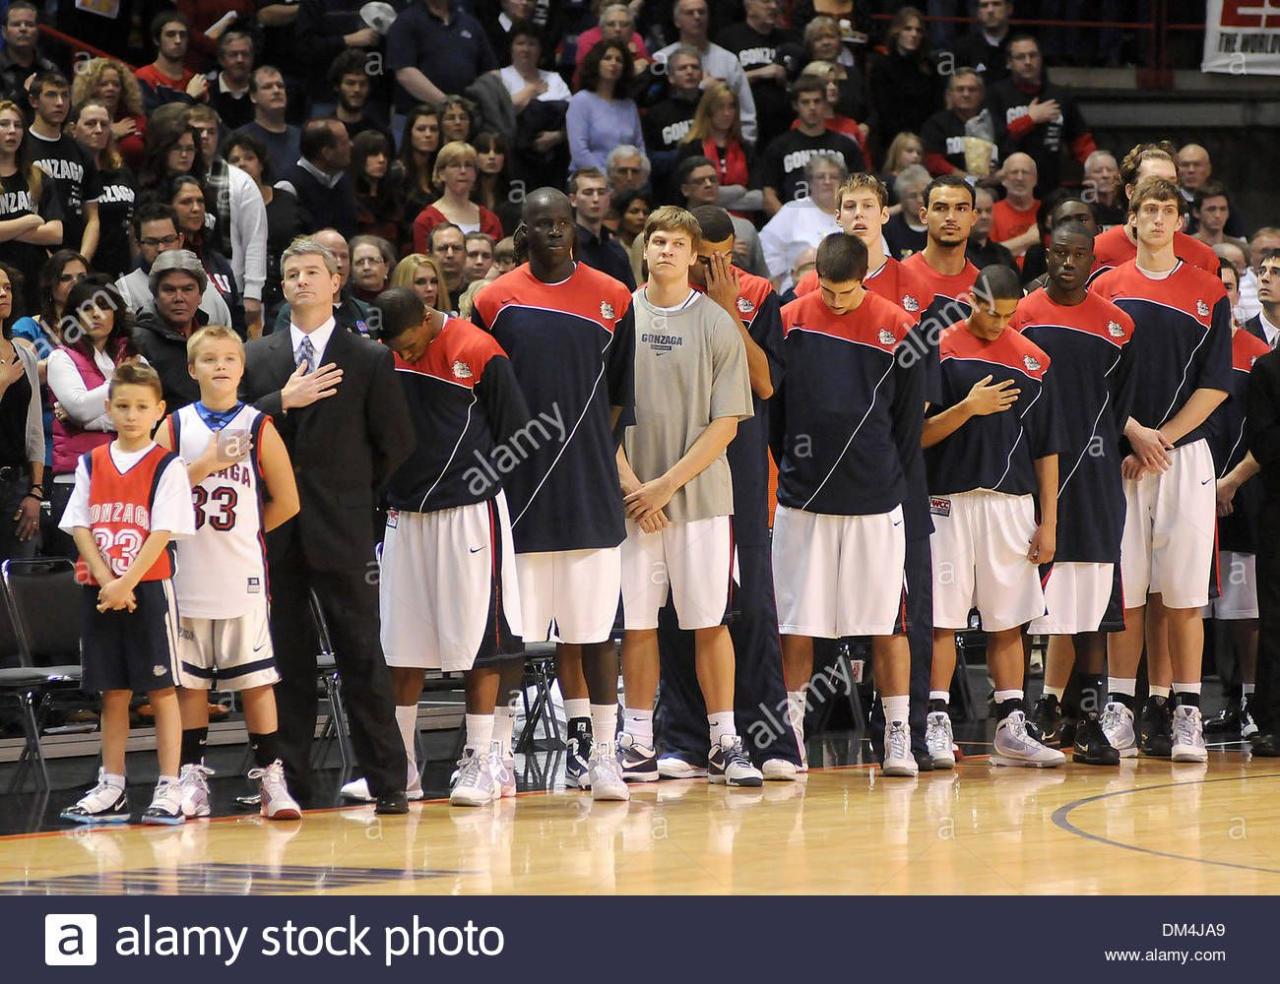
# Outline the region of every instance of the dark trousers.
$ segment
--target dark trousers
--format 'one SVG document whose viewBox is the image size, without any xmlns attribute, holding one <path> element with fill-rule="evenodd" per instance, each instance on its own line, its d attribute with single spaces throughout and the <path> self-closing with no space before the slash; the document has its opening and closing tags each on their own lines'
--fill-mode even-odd
<svg viewBox="0 0 1280 984">
<path fill-rule="evenodd" d="M 741 582 L 736 595 L 736 618 L 729 624 L 735 652 L 735 724 L 750 757 L 758 765 L 774 757 L 800 764 L 798 744 L 789 722 L 773 586 L 770 546 L 738 546 L 738 563 Z M 660 615 L 659 638 L 661 664 L 659 708 L 656 721 L 658 739 L 665 754 L 674 754 L 694 764 L 706 764 L 709 748 L 709 729 L 701 690 L 696 677 L 694 632 L 679 630 L 674 605 L 668 604 Z"/>
<path fill-rule="evenodd" d="M 22 505 L 24 499 L 30 488 L 29 476 L 20 477 L 0 482 L 0 560 L 15 559 L 28 559 L 33 557 L 39 544 L 39 532 L 26 542 L 19 540 L 17 533 L 17 523 L 14 517 Z"/>
<path fill-rule="evenodd" d="M 309 591 L 314 590 L 323 610 L 335 654 L 356 759 L 374 797 L 406 788 L 407 758 L 396 722 L 391 677 L 380 646 L 380 619 L 376 568 L 371 565 L 332 571 L 313 569 L 307 564 L 295 524 L 272 538 L 269 554 L 272 637 L 281 680 L 275 687 L 279 721 L 278 739 L 291 789 L 299 798 L 310 796 L 310 756 L 318 710 L 317 667 L 318 638 L 311 614 Z"/>
<path fill-rule="evenodd" d="M 1268 496 L 1263 502 L 1259 517 L 1256 562 L 1256 574 L 1260 621 L 1256 690 L 1249 707 L 1262 732 L 1273 735 L 1280 734 L 1280 497 Z"/>
</svg>

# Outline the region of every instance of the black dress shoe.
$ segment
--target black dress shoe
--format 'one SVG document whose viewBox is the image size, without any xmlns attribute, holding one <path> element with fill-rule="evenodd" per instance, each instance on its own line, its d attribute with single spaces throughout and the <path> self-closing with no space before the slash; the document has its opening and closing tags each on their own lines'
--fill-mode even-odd
<svg viewBox="0 0 1280 984">
<path fill-rule="evenodd" d="M 927 750 L 913 750 L 913 756 L 920 772 L 928 772 L 934 769 L 932 757 Z"/>
<path fill-rule="evenodd" d="M 1253 738 L 1250 745 L 1251 754 L 1255 757 L 1280 757 L 1280 734 L 1271 734 L 1259 735 Z"/>
<path fill-rule="evenodd" d="M 380 815 L 406 815 L 409 811 L 408 802 L 404 792 L 393 792 L 383 794 L 376 799 L 375 814 Z"/>
</svg>

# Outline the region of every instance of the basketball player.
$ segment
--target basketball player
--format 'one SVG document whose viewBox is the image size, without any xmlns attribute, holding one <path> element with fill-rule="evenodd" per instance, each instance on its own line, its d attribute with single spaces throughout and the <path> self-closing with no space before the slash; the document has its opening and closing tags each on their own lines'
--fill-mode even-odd
<svg viewBox="0 0 1280 984">
<path fill-rule="evenodd" d="M 670 595 L 682 629 L 694 632 L 697 674 L 706 708 L 710 743 L 708 778 L 713 783 L 735 786 L 762 786 L 762 774 L 748 759 L 734 719 L 734 647 L 726 622 L 730 612 L 734 562 L 732 519 L 733 491 L 726 449 L 753 408 L 745 347 L 734 320 L 716 303 L 688 285 L 700 243 L 700 228 L 692 213 L 675 206 L 663 206 L 649 216 L 643 234 L 649 281 L 632 296 L 636 319 L 635 422 L 627 428 L 616 459 L 627 512 L 627 536 L 622 546 L 622 590 L 624 625 L 622 663 L 626 698 L 621 745 L 637 779 L 658 779 L 651 715 L 659 678 L 658 616 Z"/>
<path fill-rule="evenodd" d="M 1156 144 L 1140 144 L 1134 146 L 1125 157 L 1121 169 L 1125 181 L 1124 190 L 1126 199 L 1131 200 L 1138 185 L 1148 178 L 1158 177 L 1176 185 L 1178 181 L 1176 162 L 1169 152 Z M 1137 257 L 1139 246 L 1134 213 L 1130 210 L 1125 224 L 1114 226 L 1097 236 L 1095 243 L 1095 278 L 1107 270 L 1117 267 Z M 1174 232 L 1172 246 L 1174 255 L 1216 277 L 1218 269 L 1218 258 L 1212 247 L 1198 239 L 1183 232 L 1181 218 L 1178 227 Z M 1185 211 L 1185 200 L 1179 198 L 1180 214 Z"/>
<path fill-rule="evenodd" d="M 839 233 L 824 238 L 816 257 L 820 288 L 783 308 L 786 370 L 771 420 L 779 469 L 778 504 L 774 522 L 773 563 L 788 690 L 805 692 L 813 673 L 813 639 L 871 635 L 877 688 L 886 714 L 883 766 L 885 775 L 913 777 L 918 774 L 909 725 L 910 650 L 906 632 L 917 598 L 905 576 L 906 544 L 903 503 L 908 493 L 907 465 L 919 452 L 924 404 L 924 363 L 906 355 L 914 319 L 896 305 L 862 287 L 867 271 L 867 247 L 854 235 Z"/>
<path fill-rule="evenodd" d="M 1073 662 L 1089 682 L 1102 673 L 1107 633 L 1124 630 L 1120 572 L 1120 548 L 1125 506 L 1120 470 L 1119 443 L 1135 387 L 1133 322 L 1126 313 L 1086 288 L 1094 260 L 1092 230 L 1080 223 L 1064 219 L 1055 223 L 1046 257 L 1047 285 L 1021 301 L 1011 326 L 1048 354 L 1054 367 L 1054 386 L 1067 395 L 1056 407 L 1063 441 L 1059 477 L 1057 551 L 1045 585 L 1047 614 L 1031 622 L 1030 633 L 1050 636 L 1043 694 L 1031 715 L 1045 745 L 1057 747 L 1064 743 L 1061 703 Z M 1104 737 L 1097 719 L 1101 695 L 1090 692 L 1084 699 L 1083 725 L 1076 737 L 1073 759 L 1089 764 L 1118 765 L 1119 755 Z"/>
<path fill-rule="evenodd" d="M 413 734 L 426 668 L 466 673 L 465 745 L 450 803 L 478 807 L 515 792 L 514 774 L 501 739 L 493 738 L 495 706 L 522 674 L 520 604 L 508 510 L 499 470 L 523 439 L 536 434 L 508 358 L 491 335 L 466 322 L 425 306 L 410 288 L 392 288 L 373 302 L 380 315 L 380 339 L 395 352 L 397 376 L 409 404 L 417 436 L 414 453 L 391 478 L 387 493 L 389 509 L 381 559 L 380 589 L 383 646 L 397 695 L 397 715 L 411 719 L 405 738 L 411 771 L 416 772 Z M 499 691 L 504 671 L 509 685 Z"/>
<path fill-rule="evenodd" d="M 979 271 L 966 257 L 965 251 L 976 218 L 975 197 L 972 188 L 962 177 L 953 174 L 936 177 L 926 188 L 921 217 L 928 227 L 925 249 L 904 259 L 903 266 L 928 292 L 930 309 L 921 320 L 928 321 L 932 315 L 938 320 L 937 331 L 968 315 L 967 296 Z"/>
<path fill-rule="evenodd" d="M 739 422 L 736 436 L 726 449 L 733 490 L 733 536 L 738 569 L 734 618 L 728 623 L 735 656 L 734 701 L 735 723 L 749 754 L 766 780 L 795 781 L 803 768 L 798 741 L 789 723 L 770 559 L 768 432 L 769 402 L 780 374 L 782 334 L 779 300 L 770 282 L 731 265 L 736 237 L 731 216 L 719 206 L 705 205 L 691 210 L 701 232 L 697 260 L 690 272 L 689 283 L 730 314 L 743 342 L 752 392 L 752 416 Z M 660 688 L 657 728 L 663 750 L 657 762 L 659 775 L 670 778 L 705 777 L 709 747 L 706 711 L 695 669 L 694 633 L 682 631 L 668 604 L 659 620 Z M 621 750 L 624 779 L 640 764 L 625 746 Z"/>
<path fill-rule="evenodd" d="M 994 680 L 997 717 L 992 764 L 1051 768 L 1066 761 L 1062 753 L 1041 744 L 1026 727 L 1023 686 L 1023 626 L 1046 611 L 1038 567 L 1054 560 L 1057 521 L 1058 453 L 1062 445 L 1056 426 L 1049 356 L 1010 326 L 1023 292 L 1015 270 L 994 264 L 981 270 L 973 287 L 973 309 L 969 317 L 944 331 L 939 344 L 943 397 L 926 418 L 923 429 L 935 530 L 932 537 L 934 576 L 934 628 L 933 691 L 948 692 L 956 663 L 955 632 L 967 628 L 970 609 L 978 608 L 986 636 L 988 669 Z M 944 702 L 931 700 L 929 742 L 935 768 L 954 766 L 950 722 Z"/>
<path fill-rule="evenodd" d="M 621 417 L 633 405 L 634 343 L 630 292 L 619 282 L 573 259 L 574 214 L 566 195 L 554 189 L 541 187 L 525 198 L 521 242 L 527 244 L 529 261 L 491 283 L 478 294 L 472 316 L 508 354 L 532 417 L 544 421 L 549 438 L 521 446 L 521 461 L 503 483 L 510 503 L 525 642 L 559 640 L 560 676 L 569 722 L 566 784 L 591 790 L 594 799 L 628 799 L 613 745 L 617 719 L 617 654 L 610 639 L 620 596 L 621 563 L 619 547 L 626 536 L 613 433 Z"/>
<path fill-rule="evenodd" d="M 1110 700 L 1103 712 L 1103 729 L 1123 758 L 1138 754 L 1139 744 L 1132 725 L 1137 668 L 1142 655 L 1148 595 L 1166 623 L 1169 664 L 1162 659 L 1163 639 L 1149 645 L 1148 671 L 1152 694 L 1143 710 L 1140 745 L 1144 754 L 1195 762 L 1206 761 L 1200 707 L 1203 626 L 1200 609 L 1209 601 L 1209 572 L 1213 569 L 1216 505 L 1210 415 L 1226 398 L 1231 382 L 1231 311 L 1221 280 L 1179 259 L 1173 244 L 1183 202 L 1177 185 L 1161 177 L 1142 179 L 1130 197 L 1129 214 L 1137 235 L 1137 257 L 1096 278 L 1092 291 L 1123 309 L 1134 321 L 1135 358 L 1141 378 L 1124 432 L 1128 445 L 1122 467 L 1127 508 L 1121 549 L 1126 629 L 1108 638 Z M 1167 700 L 1170 681 L 1177 706 L 1170 717 Z"/>
<path fill-rule="evenodd" d="M 144 824 L 178 825 L 185 821 L 179 777 L 181 718 L 174 686 L 178 618 L 172 582 L 173 566 L 171 540 L 194 534 L 194 509 L 185 467 L 177 456 L 157 446 L 150 437 L 164 415 L 161 381 L 153 368 L 127 362 L 115 368 L 108 390 L 107 413 L 117 437 L 85 454 L 77 464 L 75 485 L 59 526 L 73 538 L 80 553 L 77 576 L 84 589 L 81 609 L 83 690 L 101 692 L 102 765 L 96 785 L 60 817 L 84 824 L 128 823 L 131 814 L 125 788 L 125 748 L 129 732 L 129 704 L 134 691 L 146 692 L 154 711 L 159 777 L 151 804 L 141 815 Z"/>
<path fill-rule="evenodd" d="M 263 535 L 300 511 L 292 464 L 282 439 L 267 415 L 237 399 L 245 365 L 243 342 L 232 328 L 212 325 L 197 331 L 187 342 L 188 371 L 200 386 L 200 399 L 172 414 L 156 436 L 159 446 L 176 451 L 186 464 L 195 506 L 195 536 L 178 543 L 174 586 L 180 613 L 178 694 L 183 723 L 181 773 L 183 813 L 187 818 L 211 816 L 204 753 L 208 735 L 208 693 L 216 680 L 219 689 L 239 692 L 255 765 L 248 775 L 259 783 L 261 815 L 270 819 L 299 819 L 302 811 L 288 790 L 278 749 L 274 685 L 279 679 L 271 641 Z"/>
</svg>

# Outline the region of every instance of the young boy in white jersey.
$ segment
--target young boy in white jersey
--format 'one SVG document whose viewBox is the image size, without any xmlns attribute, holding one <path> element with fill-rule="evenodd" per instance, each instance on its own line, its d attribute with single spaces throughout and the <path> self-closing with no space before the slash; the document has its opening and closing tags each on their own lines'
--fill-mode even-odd
<svg viewBox="0 0 1280 984">
<path fill-rule="evenodd" d="M 186 464 L 195 510 L 195 536 L 180 545 L 174 583 L 180 611 L 178 684 L 183 727 L 181 765 L 182 809 L 186 817 L 208 817 L 211 813 L 206 777 L 212 772 L 203 762 L 209 724 L 207 694 L 217 680 L 218 689 L 239 691 L 255 763 L 248 776 L 260 783 L 260 814 L 275 820 L 300 819 L 301 810 L 289 792 L 276 745 L 277 716 L 273 685 L 279 680 L 269 628 L 269 605 L 263 535 L 297 514 L 299 499 L 289 454 L 270 417 L 237 398 L 246 363 L 243 342 L 231 327 L 210 325 L 195 332 L 187 342 L 188 372 L 200 387 L 200 400 L 173 413 L 157 435 L 157 443 L 178 453 Z"/>
</svg>

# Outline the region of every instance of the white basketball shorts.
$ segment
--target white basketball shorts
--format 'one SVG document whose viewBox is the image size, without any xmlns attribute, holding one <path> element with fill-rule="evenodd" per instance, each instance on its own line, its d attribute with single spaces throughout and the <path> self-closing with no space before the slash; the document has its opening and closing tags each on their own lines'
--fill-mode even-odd
<svg viewBox="0 0 1280 984">
<path fill-rule="evenodd" d="M 586 644 L 606 642 L 611 638 L 618 611 L 621 575 L 621 547 L 525 553 L 516 555 L 525 642 L 555 641 L 571 644 Z"/>
<path fill-rule="evenodd" d="M 1046 614 L 1032 621 L 1028 631 L 1038 635 L 1073 635 L 1078 633 L 1120 631 L 1124 628 L 1123 599 L 1117 565 L 1108 563 L 1074 562 L 1055 562 L 1044 584 Z"/>
<path fill-rule="evenodd" d="M 219 619 L 179 617 L 179 668 L 177 684 L 186 689 L 239 691 L 275 684 L 279 679 L 270 632 L 268 603 L 265 598 L 258 598 L 245 614 L 235 618 Z"/>
<path fill-rule="evenodd" d="M 683 630 L 701 629 L 724 624 L 731 609 L 732 590 L 736 569 L 731 516 L 720 516 L 671 524 L 657 533 L 644 533 L 630 519 L 626 521 L 627 537 L 621 546 L 622 570 L 621 588 L 625 630 L 657 629 L 659 613 L 670 597 L 674 600 L 679 626 Z"/>
</svg>

